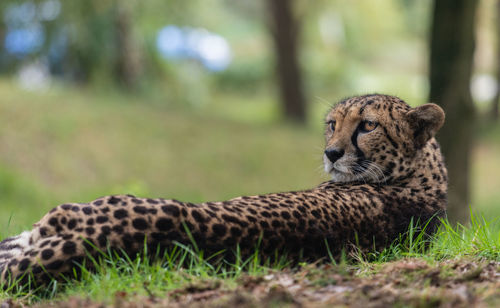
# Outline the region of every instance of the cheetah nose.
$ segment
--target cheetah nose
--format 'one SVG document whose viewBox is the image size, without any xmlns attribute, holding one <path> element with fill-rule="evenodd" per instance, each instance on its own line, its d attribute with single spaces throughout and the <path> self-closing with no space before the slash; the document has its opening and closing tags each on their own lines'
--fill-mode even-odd
<svg viewBox="0 0 500 308">
<path fill-rule="evenodd" d="M 345 151 L 342 149 L 338 150 L 340 149 L 329 149 L 325 150 L 325 154 L 329 160 L 333 163 L 334 163 L 340 158 L 344 155 Z"/>
</svg>

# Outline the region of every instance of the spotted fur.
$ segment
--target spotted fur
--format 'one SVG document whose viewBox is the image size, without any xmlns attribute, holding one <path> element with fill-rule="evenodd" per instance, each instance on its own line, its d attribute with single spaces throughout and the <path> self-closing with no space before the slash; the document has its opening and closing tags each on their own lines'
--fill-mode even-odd
<svg viewBox="0 0 500 308">
<path fill-rule="evenodd" d="M 412 219 L 428 220 L 445 212 L 447 192 L 447 173 L 438 144 L 433 137 L 444 121 L 444 112 L 437 106 L 430 103 L 413 109 L 397 97 L 381 95 L 367 95 L 346 99 L 335 105 L 326 117 L 324 166 L 333 179 L 310 190 L 240 197 L 226 201 L 196 204 L 168 199 L 139 198 L 129 195 L 106 196 L 88 203 L 67 203 L 53 209 L 34 225 L 32 230 L 4 240 L 0 243 L 0 280 L 6 286 L 14 279 L 26 281 L 29 273 L 38 283 L 45 283 L 75 270 L 91 256 L 96 256 L 99 250 L 111 249 L 133 256 L 144 250 L 145 243 L 150 251 L 169 249 L 175 242 L 190 244 L 187 228 L 199 248 L 210 254 L 225 249 L 228 253 L 238 245 L 244 255 L 249 254 L 260 240 L 260 251 L 264 257 L 276 251 L 286 251 L 291 258 L 318 259 L 327 257 L 327 247 L 335 254 L 350 244 L 355 243 L 364 249 L 381 249 L 406 230 Z"/>
</svg>

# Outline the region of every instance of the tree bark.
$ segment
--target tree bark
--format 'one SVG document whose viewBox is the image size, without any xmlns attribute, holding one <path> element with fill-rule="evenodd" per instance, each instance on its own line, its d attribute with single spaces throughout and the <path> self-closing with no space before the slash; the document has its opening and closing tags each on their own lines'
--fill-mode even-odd
<svg viewBox="0 0 500 308">
<path fill-rule="evenodd" d="M 141 56 L 140 56 L 138 48 L 133 36 L 133 27 L 131 15 L 126 4 L 124 5 L 117 2 L 114 8 L 114 27 L 115 33 L 116 55 L 114 71 L 115 71 L 115 80 L 126 89 L 133 90 L 137 88 L 142 70 Z"/>
<path fill-rule="evenodd" d="M 497 55 L 496 60 L 497 61 L 496 66 L 496 75 L 497 85 L 496 94 L 491 103 L 491 109 L 490 113 L 491 117 L 494 121 L 497 121 L 499 117 L 499 112 L 500 90 L 500 0 L 498 0 L 496 4 L 496 34 L 497 38 L 496 55 Z"/>
<path fill-rule="evenodd" d="M 430 101 L 440 104 L 446 113 L 446 121 L 438 136 L 446 160 L 449 173 L 448 216 L 451 222 L 465 223 L 469 220 L 470 190 L 469 179 L 471 154 L 475 125 L 475 110 L 470 91 L 470 81 L 473 64 L 473 57 L 475 44 L 474 35 L 477 0 L 434 0 L 433 17 L 430 41 Z"/>
<path fill-rule="evenodd" d="M 302 81 L 301 71 L 299 65 L 298 54 L 300 28 L 299 21 L 294 15 L 293 10 L 293 1 L 289 0 L 266 0 L 270 12 L 269 17 L 270 19 L 269 26 L 274 45 L 276 61 L 276 69 L 280 90 L 282 108 L 285 118 L 302 124 L 306 122 L 306 104 Z"/>
</svg>

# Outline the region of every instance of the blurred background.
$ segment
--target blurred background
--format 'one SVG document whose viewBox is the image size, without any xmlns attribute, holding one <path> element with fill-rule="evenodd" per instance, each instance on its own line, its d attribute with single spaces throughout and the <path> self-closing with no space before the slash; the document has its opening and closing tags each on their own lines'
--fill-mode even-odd
<svg viewBox="0 0 500 308">
<path fill-rule="evenodd" d="M 72 0 L 14 1 L 2 0 L 0 5 L 0 238 L 28 227 L 53 206 L 67 201 L 86 202 L 106 194 L 121 193 L 173 198 L 194 202 L 225 199 L 241 195 L 310 188 L 327 179 L 322 170 L 323 134 L 323 116 L 331 105 L 346 96 L 376 92 L 398 96 L 414 106 L 431 101 L 441 104 L 447 113 L 447 123 L 439 137 L 450 168 L 450 216 L 465 224 L 470 208 L 492 218 L 500 216 L 500 125 L 498 119 L 500 51 L 499 0 L 390 0 L 372 1 L 318 0 L 277 0 L 241 1 L 219 0 L 162 1 Z"/>
</svg>

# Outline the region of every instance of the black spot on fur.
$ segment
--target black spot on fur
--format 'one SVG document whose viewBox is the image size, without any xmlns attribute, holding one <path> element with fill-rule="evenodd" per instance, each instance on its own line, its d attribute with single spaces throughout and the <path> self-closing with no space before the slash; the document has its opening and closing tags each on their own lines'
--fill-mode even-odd
<svg viewBox="0 0 500 308">
<path fill-rule="evenodd" d="M 143 244 L 145 240 L 145 234 L 141 232 L 137 232 L 133 234 L 133 237 L 134 241 L 139 243 Z"/>
<path fill-rule="evenodd" d="M 147 229 L 149 225 L 145 219 L 139 218 L 137 218 L 132 221 L 132 223 L 133 227 L 139 230 L 143 230 Z"/>
<path fill-rule="evenodd" d="M 61 260 L 57 260 L 55 261 L 50 263 L 46 265 L 46 269 L 49 270 L 57 270 L 63 266 L 64 262 Z"/>
<path fill-rule="evenodd" d="M 287 212 L 283 211 L 282 213 L 281 211 L 281 217 L 285 219 L 290 219 L 291 217 L 291 215 Z"/>
<path fill-rule="evenodd" d="M 50 240 L 46 240 L 44 241 L 40 244 L 40 248 L 42 248 L 46 246 L 50 243 Z"/>
<path fill-rule="evenodd" d="M 162 210 L 165 214 L 170 215 L 175 217 L 179 217 L 180 213 L 180 211 L 178 207 L 174 205 L 165 205 L 161 207 Z"/>
<path fill-rule="evenodd" d="M 153 239 L 154 240 L 159 242 L 164 241 L 168 239 L 167 235 L 164 233 L 158 232 L 154 232 L 150 234 Z"/>
<path fill-rule="evenodd" d="M 116 233 L 118 234 L 122 234 L 124 232 L 124 228 L 122 226 L 118 225 L 114 226 L 113 226 L 112 230 Z"/>
<path fill-rule="evenodd" d="M 107 216 L 99 216 L 96 218 L 96 222 L 100 224 L 107 222 L 109 220 Z"/>
<path fill-rule="evenodd" d="M 222 224 L 214 224 L 212 227 L 213 232 L 218 236 L 222 237 L 223 236 L 226 234 L 227 227 Z"/>
<path fill-rule="evenodd" d="M 279 220 L 274 220 L 272 221 L 272 225 L 274 228 L 278 228 L 281 227 L 282 224 L 281 223 Z"/>
<path fill-rule="evenodd" d="M 240 228 L 232 227 L 231 226 L 230 231 L 231 235 L 235 237 L 238 237 L 242 235 L 242 230 Z"/>
<path fill-rule="evenodd" d="M 61 205 L 61 208 L 64 210 L 70 210 L 72 206 L 70 205 L 72 204 L 65 204 Z"/>
<path fill-rule="evenodd" d="M 200 212 L 196 210 L 192 210 L 191 214 L 196 221 L 200 223 L 201 223 L 205 222 L 205 220 L 203 216 Z"/>
<path fill-rule="evenodd" d="M 54 251 L 51 249 L 44 249 L 41 253 L 41 258 L 44 260 L 49 260 L 54 255 Z"/>
<path fill-rule="evenodd" d="M 124 209 L 120 209 L 116 211 L 115 210 L 114 214 L 113 214 L 116 219 L 122 219 L 128 217 L 128 212 Z"/>
<path fill-rule="evenodd" d="M 71 230 L 75 228 L 77 224 L 77 220 L 76 219 L 73 219 L 69 220 L 69 221 L 67 225 L 68 229 Z"/>
<path fill-rule="evenodd" d="M 163 231 L 167 231 L 173 228 L 174 225 L 173 224 L 172 220 L 167 218 L 161 218 L 159 219 L 158 219 L 155 225 L 158 230 Z"/>
<path fill-rule="evenodd" d="M 141 214 L 143 215 L 147 213 L 147 208 L 143 206 L 136 206 L 132 208 L 135 213 Z"/>
<path fill-rule="evenodd" d="M 89 227 L 85 228 L 85 231 L 88 236 L 89 234 L 89 236 L 94 234 L 95 233 L 95 229 L 92 227 Z"/>
<path fill-rule="evenodd" d="M 107 239 L 106 235 L 102 234 L 100 234 L 97 238 L 98 244 L 102 247 L 106 247 L 108 242 Z"/>
<path fill-rule="evenodd" d="M 102 233 L 105 235 L 109 235 L 111 232 L 111 228 L 108 226 L 103 226 L 101 229 Z"/>
<path fill-rule="evenodd" d="M 72 241 L 68 241 L 63 244 L 62 249 L 63 253 L 67 255 L 71 255 L 75 253 L 76 251 L 76 243 Z"/>
<path fill-rule="evenodd" d="M 151 204 L 158 204 L 159 202 L 157 200 L 148 198 L 146 201 Z"/>
<path fill-rule="evenodd" d="M 28 258 L 26 258 L 24 259 L 19 262 L 18 268 L 20 271 L 24 271 L 29 268 L 30 262 Z"/>
<path fill-rule="evenodd" d="M 113 196 L 108 199 L 108 203 L 113 205 L 118 204 L 121 200 L 122 199 Z"/>
<path fill-rule="evenodd" d="M 51 217 L 53 218 L 50 218 L 48 222 L 50 224 L 48 225 L 55 226 L 58 224 L 58 219 L 55 217 Z"/>
<path fill-rule="evenodd" d="M 312 210 L 311 213 L 314 217 L 319 218 L 321 218 L 321 216 L 320 212 L 316 210 Z"/>
</svg>

